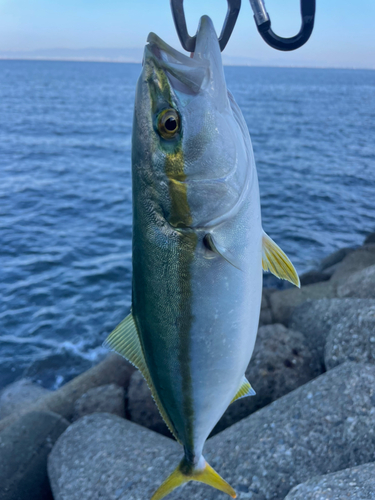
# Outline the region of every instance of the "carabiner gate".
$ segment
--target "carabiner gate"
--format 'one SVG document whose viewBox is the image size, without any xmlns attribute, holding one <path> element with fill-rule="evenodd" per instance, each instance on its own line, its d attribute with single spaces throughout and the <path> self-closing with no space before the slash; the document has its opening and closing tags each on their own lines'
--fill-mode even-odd
<svg viewBox="0 0 375 500">
<path fill-rule="evenodd" d="M 196 36 L 195 34 L 192 38 L 189 34 L 187 30 L 186 20 L 183 7 L 183 0 L 170 0 L 172 13 L 178 36 L 183 47 L 186 51 L 195 52 Z M 220 50 L 223 51 L 230 38 L 238 16 L 241 4 L 241 0 L 227 0 L 228 6 L 227 14 L 223 26 L 219 39 Z"/>
<path fill-rule="evenodd" d="M 277 35 L 272 31 L 270 18 L 266 10 L 265 5 L 263 0 L 249 0 L 254 13 L 254 17 L 257 28 L 260 34 L 267 44 L 276 49 L 283 51 L 289 51 L 297 49 L 306 43 L 311 35 L 314 25 L 315 12 L 316 4 L 315 0 L 300 0 L 302 24 L 299 33 L 293 37 L 289 38 L 284 38 Z"/>
</svg>

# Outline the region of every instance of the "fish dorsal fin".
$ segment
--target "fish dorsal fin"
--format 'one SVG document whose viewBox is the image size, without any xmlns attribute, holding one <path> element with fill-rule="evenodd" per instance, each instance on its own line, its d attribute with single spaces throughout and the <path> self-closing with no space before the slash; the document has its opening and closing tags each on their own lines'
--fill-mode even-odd
<svg viewBox="0 0 375 500">
<path fill-rule="evenodd" d="M 250 396 L 254 396 L 256 394 L 254 390 L 245 376 L 243 378 L 239 389 L 234 397 L 231 402 L 232 403 L 235 401 L 244 397 Z"/>
<path fill-rule="evenodd" d="M 151 390 L 152 396 L 163 419 L 171 432 L 178 441 L 178 439 L 172 425 L 163 407 L 155 389 L 144 356 L 135 321 L 131 312 L 112 332 L 107 338 L 103 344 L 104 347 L 116 352 L 126 359 L 137 368 L 139 369 Z"/>
<path fill-rule="evenodd" d="M 233 254 L 227 249 L 218 244 L 214 238 L 212 234 L 208 233 L 203 238 L 204 245 L 210 250 L 216 253 L 226 260 L 230 264 L 236 268 L 242 270 L 239 266 L 237 260 Z"/>
<path fill-rule="evenodd" d="M 262 244 L 262 266 L 264 271 L 269 271 L 277 277 L 281 279 L 287 280 L 300 288 L 300 281 L 297 273 L 293 265 L 287 256 L 275 242 L 263 231 Z"/>
</svg>

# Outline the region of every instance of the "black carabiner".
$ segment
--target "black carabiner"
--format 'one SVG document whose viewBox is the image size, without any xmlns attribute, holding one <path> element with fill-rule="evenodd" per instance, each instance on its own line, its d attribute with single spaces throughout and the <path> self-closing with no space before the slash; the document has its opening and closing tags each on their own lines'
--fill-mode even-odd
<svg viewBox="0 0 375 500">
<path fill-rule="evenodd" d="M 178 36 L 183 47 L 186 51 L 193 52 L 195 51 L 196 39 L 196 35 L 192 37 L 188 34 L 183 5 L 183 0 L 170 0 L 172 13 Z M 219 41 L 220 49 L 222 52 L 228 42 L 236 22 L 239 12 L 241 4 L 241 0 L 227 0 L 228 8 L 226 16 L 221 33 L 220 32 Z"/>
<path fill-rule="evenodd" d="M 315 0 L 300 0 L 302 24 L 299 33 L 293 37 L 289 38 L 284 38 L 277 35 L 272 31 L 270 18 L 265 8 L 264 1 L 262 0 L 249 0 L 254 13 L 254 17 L 258 31 L 267 44 L 276 49 L 283 51 L 289 51 L 297 49 L 306 43 L 311 35 L 314 26 L 315 10 L 316 4 Z"/>
</svg>

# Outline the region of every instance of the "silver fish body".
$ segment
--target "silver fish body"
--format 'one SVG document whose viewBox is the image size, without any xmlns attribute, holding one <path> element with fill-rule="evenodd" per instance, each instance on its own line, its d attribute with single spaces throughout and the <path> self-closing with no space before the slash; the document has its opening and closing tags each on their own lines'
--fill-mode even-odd
<svg viewBox="0 0 375 500">
<path fill-rule="evenodd" d="M 258 181 L 250 137 L 240 109 L 227 91 L 217 37 L 211 20 L 206 16 L 201 19 L 194 56 L 190 58 L 177 52 L 151 33 L 145 51 L 142 73 L 137 84 L 133 129 L 132 162 L 133 194 L 133 273 L 132 328 L 128 323 L 109 338 L 108 345 L 124 355 L 140 368 L 149 384 L 162 415 L 176 438 L 184 447 L 185 459 L 153 498 L 160 499 L 177 485 L 192 479 L 208 483 L 234 496 L 234 491 L 206 463 L 202 456 L 204 443 L 211 431 L 233 399 L 251 393 L 251 387 L 243 376 L 253 351 L 259 318 L 262 284 L 262 271 L 268 258 L 264 250 L 265 235 L 262 230 Z M 137 338 L 121 340 L 117 333 L 130 332 L 131 327 Z M 137 344 L 137 354 L 126 354 Z M 268 247 L 272 253 L 272 241 L 268 237 Z"/>
</svg>

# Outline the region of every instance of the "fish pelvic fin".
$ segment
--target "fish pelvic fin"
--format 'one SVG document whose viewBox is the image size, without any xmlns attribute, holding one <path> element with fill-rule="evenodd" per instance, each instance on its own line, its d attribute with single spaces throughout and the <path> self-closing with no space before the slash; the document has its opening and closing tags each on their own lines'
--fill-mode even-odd
<svg viewBox="0 0 375 500">
<path fill-rule="evenodd" d="M 262 266 L 264 271 L 269 271 L 277 277 L 289 281 L 300 289 L 300 281 L 297 273 L 293 265 L 287 256 L 275 242 L 263 231 L 262 244 Z"/>
<path fill-rule="evenodd" d="M 236 498 L 236 493 L 232 487 L 207 463 L 203 457 L 201 457 L 196 468 L 192 465 L 184 457 L 178 466 L 162 484 L 152 496 L 151 500 L 160 500 L 166 496 L 178 487 L 190 481 L 195 481 L 204 483 L 213 487 L 229 495 L 233 498 Z"/>
<path fill-rule="evenodd" d="M 143 352 L 134 317 L 131 312 L 112 332 L 107 338 L 103 344 L 103 347 L 116 352 L 122 356 L 137 368 L 139 369 L 151 390 L 152 396 L 161 415 L 167 426 L 177 441 L 179 441 L 174 430 L 173 426 L 168 417 L 166 412 L 163 407 L 153 384 L 152 380 Z"/>
<path fill-rule="evenodd" d="M 248 396 L 252 396 L 256 395 L 255 391 L 252 387 L 248 380 L 247 380 L 245 376 L 244 376 L 242 380 L 241 384 L 237 392 L 233 398 L 231 402 L 232 403 L 237 400 Z"/>
</svg>

